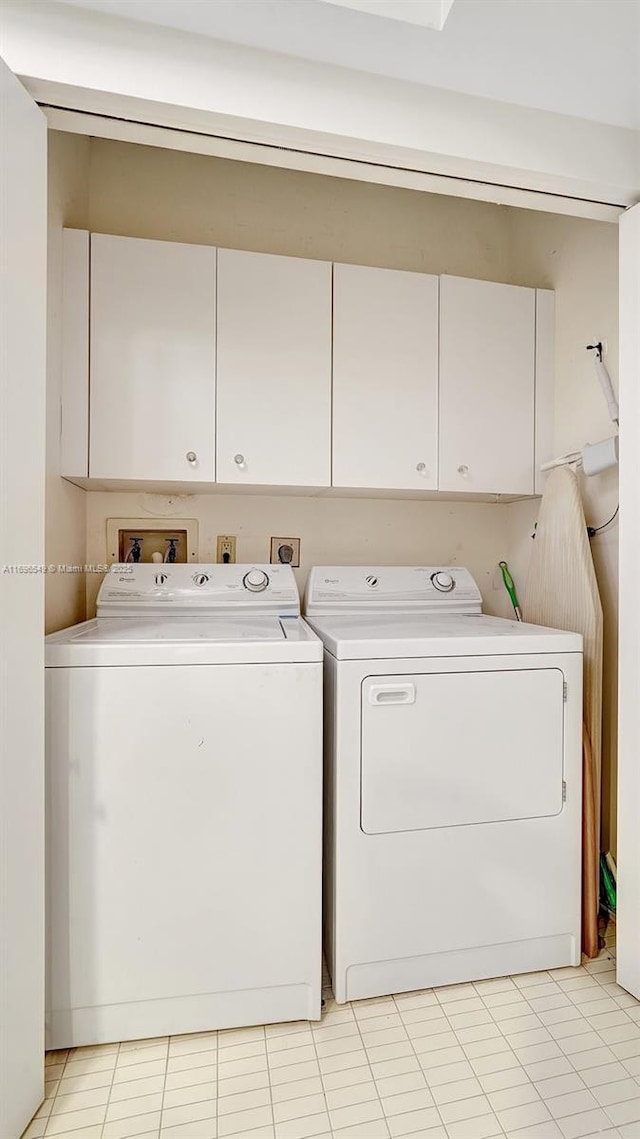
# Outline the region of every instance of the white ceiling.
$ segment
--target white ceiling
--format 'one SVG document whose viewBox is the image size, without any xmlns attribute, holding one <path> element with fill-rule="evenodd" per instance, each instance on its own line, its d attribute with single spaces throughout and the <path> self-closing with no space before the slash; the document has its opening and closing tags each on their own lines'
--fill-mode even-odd
<svg viewBox="0 0 640 1139">
<path fill-rule="evenodd" d="M 438 30 L 442 30 L 453 4 L 454 0 L 322 0 L 326 3 L 330 3 L 366 13 Z"/>
<path fill-rule="evenodd" d="M 62 0 L 75 6 L 189 31 L 227 41 L 529 107 L 558 112 L 604 123 L 640 129 L 640 0 L 455 0 L 442 32 L 319 0 Z"/>
</svg>

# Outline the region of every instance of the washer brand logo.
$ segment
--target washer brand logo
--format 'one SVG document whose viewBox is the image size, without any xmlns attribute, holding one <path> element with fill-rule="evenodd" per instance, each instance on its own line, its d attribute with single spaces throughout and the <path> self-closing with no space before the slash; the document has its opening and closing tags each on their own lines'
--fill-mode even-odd
<svg viewBox="0 0 640 1139">
<path fill-rule="evenodd" d="M 325 584 L 338 584 L 338 579 L 331 579 L 325 578 L 324 580 Z"/>
</svg>

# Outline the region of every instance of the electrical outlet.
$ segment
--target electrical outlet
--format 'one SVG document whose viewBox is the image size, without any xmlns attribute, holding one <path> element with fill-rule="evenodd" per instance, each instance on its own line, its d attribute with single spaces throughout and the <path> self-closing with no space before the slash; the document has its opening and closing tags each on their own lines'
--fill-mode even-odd
<svg viewBox="0 0 640 1139">
<path fill-rule="evenodd" d="M 300 566 L 300 538 L 272 537 L 270 549 L 270 560 L 271 564 L 287 564 L 295 568 Z"/>
<path fill-rule="evenodd" d="M 216 559 L 218 563 L 236 563 L 236 536 L 228 535 L 217 535 Z"/>
</svg>

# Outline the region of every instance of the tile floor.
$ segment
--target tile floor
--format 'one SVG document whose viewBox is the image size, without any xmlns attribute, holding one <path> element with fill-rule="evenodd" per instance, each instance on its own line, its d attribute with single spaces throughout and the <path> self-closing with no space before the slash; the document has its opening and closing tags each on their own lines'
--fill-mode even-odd
<svg viewBox="0 0 640 1139">
<path fill-rule="evenodd" d="M 379 1139 L 484 1139 L 504 1135 L 517 1139 L 640 1138 L 640 1004 L 615 984 L 615 950 L 610 943 L 598 959 L 579 967 L 450 987 L 337 1006 L 328 990 L 322 1022 L 287 1024 L 85 1048 L 47 1054 L 47 1098 L 23 1139 L 226 1139 Z"/>
</svg>

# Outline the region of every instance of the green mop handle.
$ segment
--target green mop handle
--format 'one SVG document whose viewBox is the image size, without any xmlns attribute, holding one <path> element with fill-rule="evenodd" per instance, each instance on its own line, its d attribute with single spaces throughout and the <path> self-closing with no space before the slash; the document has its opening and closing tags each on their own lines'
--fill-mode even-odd
<svg viewBox="0 0 640 1139">
<path fill-rule="evenodd" d="M 506 589 L 510 597 L 517 620 L 522 622 L 522 614 L 517 597 L 515 584 L 509 571 L 507 562 L 503 560 L 498 563 L 501 570 L 503 581 Z"/>
</svg>

